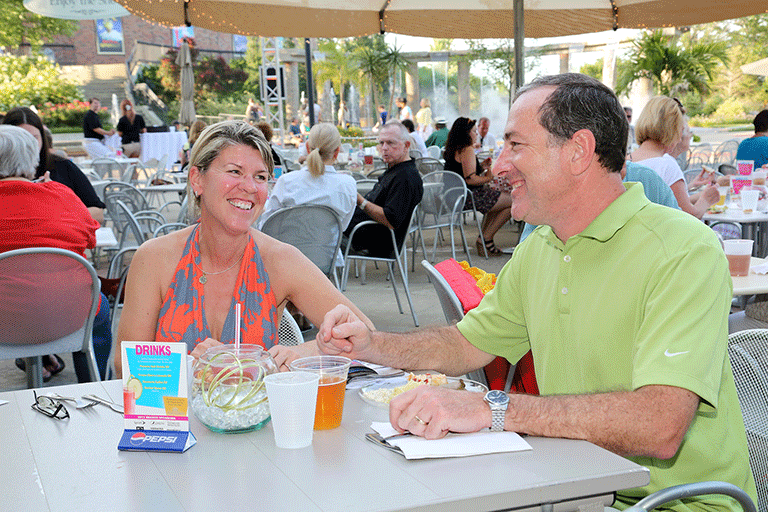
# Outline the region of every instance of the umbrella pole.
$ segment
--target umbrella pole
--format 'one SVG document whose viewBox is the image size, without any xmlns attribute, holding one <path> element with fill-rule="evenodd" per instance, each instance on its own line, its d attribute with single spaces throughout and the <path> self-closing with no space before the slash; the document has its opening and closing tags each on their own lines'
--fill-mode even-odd
<svg viewBox="0 0 768 512">
<path fill-rule="evenodd" d="M 314 85 L 312 69 L 312 58 L 310 44 L 310 38 L 304 38 L 305 56 L 307 75 L 306 79 L 307 85 L 308 112 L 309 116 L 310 127 L 314 126 L 315 122 L 314 113 L 314 106 L 315 102 L 314 97 Z"/>
<path fill-rule="evenodd" d="M 513 0 L 514 20 L 514 44 L 515 74 L 515 89 L 521 88 L 524 84 L 524 22 L 524 0 Z"/>
</svg>

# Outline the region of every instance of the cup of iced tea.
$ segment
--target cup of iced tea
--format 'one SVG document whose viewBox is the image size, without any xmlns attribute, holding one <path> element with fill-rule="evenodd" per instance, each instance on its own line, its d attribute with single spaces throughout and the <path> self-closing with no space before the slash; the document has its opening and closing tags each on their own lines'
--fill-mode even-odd
<svg viewBox="0 0 768 512">
<path fill-rule="evenodd" d="M 739 239 L 729 239 L 723 241 L 723 246 L 729 265 L 729 269 L 731 276 L 747 276 L 749 272 L 753 244 L 753 240 Z"/>
<path fill-rule="evenodd" d="M 303 358 L 293 361 L 289 366 L 292 371 L 301 371 L 319 374 L 319 383 L 315 413 L 314 430 L 334 429 L 341 424 L 345 393 L 347 376 L 351 360 L 347 357 L 322 355 Z"/>
</svg>

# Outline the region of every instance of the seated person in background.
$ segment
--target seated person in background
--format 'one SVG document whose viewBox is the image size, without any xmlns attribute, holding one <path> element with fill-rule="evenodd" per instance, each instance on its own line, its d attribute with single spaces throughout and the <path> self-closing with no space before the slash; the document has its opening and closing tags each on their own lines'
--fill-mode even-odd
<svg viewBox="0 0 768 512">
<path fill-rule="evenodd" d="M 478 128 L 477 147 L 481 150 L 489 147 L 492 153 L 497 147 L 495 137 L 489 132 L 490 122 L 489 118 L 485 117 L 481 117 L 478 121 Z"/>
<path fill-rule="evenodd" d="M 136 113 L 130 100 L 124 99 L 120 104 L 122 115 L 117 124 L 117 132 L 121 138 L 122 150 L 125 155 L 130 158 L 137 158 L 141 153 L 140 137 L 141 133 L 146 133 L 146 125 L 142 116 Z"/>
<path fill-rule="evenodd" d="M 259 122 L 254 125 L 260 130 L 261 130 L 264 136 L 269 143 L 271 149 L 274 165 L 275 167 L 280 166 L 284 166 L 279 154 L 275 150 L 272 143 L 273 137 L 273 130 L 271 126 L 268 122 L 264 121 Z"/>
<path fill-rule="evenodd" d="M 369 220 L 375 220 L 380 225 L 363 227 L 355 234 L 352 250 L 373 256 L 388 256 L 392 254 L 392 245 L 389 229 L 394 229 L 397 245 L 401 245 L 406 236 L 413 211 L 422 199 L 423 193 L 423 185 L 421 177 L 409 153 L 411 139 L 407 130 L 399 121 L 393 120 L 384 125 L 378 135 L 378 146 L 381 157 L 388 167 L 372 190 L 364 197 L 357 193 L 357 206 L 349 226 L 344 235 L 348 237 L 355 226 L 361 222 Z"/>
<path fill-rule="evenodd" d="M 201 120 L 196 120 L 192 125 L 190 129 L 187 142 L 183 145 L 182 150 L 179 155 L 179 157 L 182 168 L 188 164 L 190 152 L 201 132 L 207 127 L 207 123 Z"/>
<path fill-rule="evenodd" d="M 494 235 L 510 218 L 511 196 L 509 192 L 502 191 L 490 186 L 494 178 L 493 174 L 489 171 L 491 164 L 491 157 L 486 158 L 481 164 L 475 154 L 475 145 L 477 141 L 477 132 L 474 120 L 463 117 L 459 117 L 454 123 L 449 133 L 444 152 L 445 163 L 443 168 L 458 174 L 464 179 L 472 197 L 466 200 L 464 209 L 472 209 L 472 200 L 477 211 L 483 213 L 482 230 L 483 240 L 478 236 L 476 243 L 478 255 L 484 256 L 483 239 L 485 240 L 485 248 L 489 256 L 500 256 L 504 254 L 495 244 L 493 240 Z"/>
<path fill-rule="evenodd" d="M 754 160 L 754 169 L 758 169 L 768 163 L 768 110 L 763 110 L 757 114 L 753 121 L 755 135 L 740 142 L 737 152 L 736 159 L 741 160 Z"/>
<path fill-rule="evenodd" d="M 494 392 L 488 395 L 422 385 L 395 398 L 389 405 L 389 420 L 397 430 L 434 440 L 452 432 L 474 432 L 487 427 L 532 435 L 587 440 L 650 469 L 650 485 L 617 492 L 615 508 L 625 509 L 649 494 L 674 485 L 704 480 L 725 481 L 742 488 L 755 500 L 757 494 L 750 466 L 746 435 L 727 351 L 727 321 L 732 295 L 732 283 L 724 253 L 713 231 L 687 214 L 649 202 L 638 184 L 623 184 L 619 174 L 625 160 L 628 124 L 617 97 L 609 88 L 589 76 L 570 73 L 538 78 L 517 91 L 504 132 L 505 145 L 494 169 L 513 184 L 513 217 L 543 226 L 517 249 L 500 273 L 494 288 L 456 325 L 423 329 L 401 334 L 369 331 L 344 305 L 333 309 L 320 327 L 316 341 L 322 352 L 411 370 L 430 369 L 457 376 L 482 367 L 499 355 L 514 363 L 531 349 L 541 396 Z M 690 498 L 670 508 L 679 511 L 706 510 L 737 511 L 741 508 L 730 498 L 715 495 Z"/>
<path fill-rule="evenodd" d="M 707 186 L 702 192 L 689 196 L 688 189 L 681 170 L 674 158 L 668 154 L 680 141 L 685 125 L 684 115 L 678 102 L 669 97 L 659 96 L 651 99 L 639 116 L 636 127 L 636 136 L 639 147 L 629 155 L 629 160 L 643 165 L 656 171 L 672 190 L 681 209 L 699 219 L 704 215 L 710 206 L 719 201 L 719 192 L 714 185 Z"/>
<path fill-rule="evenodd" d="M 372 133 L 377 133 L 386 123 L 388 114 L 383 104 L 379 104 L 377 108 L 378 112 L 378 118 L 377 122 L 372 129 Z"/>
<path fill-rule="evenodd" d="M 265 346 L 281 367 L 289 355 L 310 355 L 318 351 L 314 341 L 290 348 L 277 345 L 280 305 L 289 299 L 311 322 L 319 325 L 324 315 L 337 304 L 344 304 L 356 311 L 370 328 L 374 327 L 345 296 L 341 294 L 320 270 L 296 248 L 278 241 L 252 228 L 267 201 L 267 183 L 273 168 L 270 146 L 259 130 L 243 121 L 226 121 L 211 125 L 202 132 L 191 153 L 188 180 L 195 208 L 199 208 L 199 222 L 185 229 L 149 240 L 138 249 L 131 263 L 126 286 L 126 297 L 117 336 L 117 343 L 126 340 L 184 342 L 193 356 L 198 357 L 213 345 L 233 342 L 235 337 L 235 304 L 243 304 L 241 342 Z M 121 375 L 120 350 L 115 350 L 116 375 Z"/>
<path fill-rule="evenodd" d="M 299 119 L 295 116 L 291 121 L 289 128 L 290 136 L 290 143 L 296 145 L 294 146 L 298 148 L 304 141 L 299 123 Z"/>
<path fill-rule="evenodd" d="M 446 122 L 444 118 L 435 118 L 435 130 L 428 138 L 425 142 L 425 144 L 427 147 L 435 145 L 441 148 L 445 146 L 448 136 L 449 130 L 447 129 Z"/>
<path fill-rule="evenodd" d="M 32 183 L 40 156 L 39 143 L 25 128 L 0 124 L 0 230 L 0 252 L 32 247 L 54 247 L 68 250 L 85 257 L 85 250 L 96 246 L 95 232 L 99 225 L 92 217 L 78 197 L 66 185 L 50 180 L 47 171 L 41 183 Z M 112 340 L 109 322 L 109 303 L 103 293 L 93 327 L 93 345 L 101 378 L 105 377 Z M 73 357 L 78 382 L 90 382 L 86 355 L 76 352 Z M 44 357 L 44 381 L 64 369 L 63 361 L 55 355 Z M 19 360 L 16 365 L 24 370 L 24 360 Z"/>
<path fill-rule="evenodd" d="M 89 99 L 89 109 L 84 116 L 83 125 L 84 144 L 87 150 L 92 157 L 106 156 L 109 157 L 114 156 L 113 151 L 106 146 L 106 137 L 110 137 L 115 134 L 115 130 L 105 130 L 97 113 L 101 107 L 100 101 L 94 97 Z"/>
<path fill-rule="evenodd" d="M 409 132 L 412 142 L 411 147 L 417 150 L 420 154 L 423 159 L 429 156 L 426 146 L 419 132 L 415 130 L 414 122 L 408 119 L 401 122 Z"/>
<path fill-rule="evenodd" d="M 8 111 L 3 121 L 3 124 L 18 126 L 31 133 L 38 143 L 39 147 L 39 155 L 35 178 L 41 178 L 46 172 L 50 172 L 50 179 L 63 184 L 70 188 L 86 207 L 91 215 L 98 223 L 103 224 L 105 205 L 99 197 L 88 179 L 78 167 L 70 160 L 50 154 L 50 142 L 43 137 L 44 127 L 38 115 L 27 107 L 16 107 Z"/>
</svg>

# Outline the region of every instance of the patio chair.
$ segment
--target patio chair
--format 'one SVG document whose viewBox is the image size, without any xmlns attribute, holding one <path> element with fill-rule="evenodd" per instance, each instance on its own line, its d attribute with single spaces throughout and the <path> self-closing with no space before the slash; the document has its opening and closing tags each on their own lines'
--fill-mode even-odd
<svg viewBox="0 0 768 512">
<path fill-rule="evenodd" d="M 130 260 L 138 248 L 134 246 L 122 249 L 113 256 L 107 274 L 107 280 L 119 280 L 113 297 L 110 296 L 110 324 L 113 335 L 113 339 L 116 339 L 118 326 L 123 304 L 123 298 L 125 286 L 130 265 Z M 106 379 L 107 380 L 111 379 L 114 373 L 114 366 L 113 361 L 115 344 L 113 344 L 108 361 Z"/>
<path fill-rule="evenodd" d="M 334 210 L 324 205 L 305 204 L 280 209 L 272 213 L 261 228 L 262 232 L 274 238 L 297 248 L 324 273 L 328 276 L 332 276 L 337 289 L 339 285 L 336 269 L 336 263 L 343 231 L 341 220 Z"/>
<path fill-rule="evenodd" d="M 356 185 L 358 193 L 364 196 L 373 189 L 379 180 L 366 178 L 364 179 L 356 180 Z"/>
<path fill-rule="evenodd" d="M 704 143 L 692 149 L 689 157 L 687 163 L 685 170 L 697 168 L 701 170 L 701 166 L 709 164 L 712 156 L 712 146 L 708 143 Z"/>
<path fill-rule="evenodd" d="M 91 165 L 92 168 L 99 178 L 97 179 L 120 179 L 121 175 L 123 172 L 123 166 L 113 158 L 103 157 L 93 158 Z"/>
<path fill-rule="evenodd" d="M 158 211 L 151 208 L 146 197 L 139 189 L 129 183 L 121 182 L 114 182 L 106 185 L 104 189 L 104 202 L 107 208 L 107 212 L 112 222 L 118 238 L 122 235 L 128 221 L 117 206 L 116 201 L 122 201 L 131 213 L 139 220 L 146 239 L 158 225 L 167 223 L 165 217 Z"/>
<path fill-rule="evenodd" d="M 758 497 L 758 510 L 763 511 L 768 510 L 768 329 L 752 329 L 729 334 L 728 351 L 733 372 L 747 436 L 750 464 L 756 482 Z"/>
<path fill-rule="evenodd" d="M 118 249 L 123 249 L 127 247 L 138 247 L 151 238 L 158 227 L 166 224 L 155 216 L 143 214 L 134 215 L 125 203 L 115 196 L 111 196 L 107 198 L 107 206 L 114 214 L 113 219 L 122 225 L 119 228 L 120 233 Z"/>
<path fill-rule="evenodd" d="M 284 346 L 296 346 L 302 344 L 304 340 L 302 333 L 296 321 L 286 308 L 284 308 L 278 330 L 278 344 Z"/>
<path fill-rule="evenodd" d="M 464 180 L 457 174 L 451 171 L 436 171 L 423 176 L 424 194 L 418 208 L 417 223 L 418 238 L 421 245 L 423 257 L 428 258 L 424 238 L 424 230 L 435 230 L 431 260 L 435 260 L 438 241 L 442 238 L 442 227 L 449 228 L 452 258 L 456 258 L 454 229 L 458 227 L 461 235 L 461 239 L 468 263 L 472 266 L 471 255 L 467 242 L 462 219 L 462 213 L 468 192 Z M 414 242 L 412 260 L 415 261 L 416 246 Z"/>
<path fill-rule="evenodd" d="M 712 163 L 718 167 L 723 164 L 731 165 L 735 162 L 736 156 L 738 150 L 739 142 L 737 139 L 729 139 L 720 144 L 715 150 L 712 159 Z"/>
<path fill-rule="evenodd" d="M 435 160 L 440 160 L 442 153 L 442 149 L 438 146 L 435 145 L 427 147 L 427 150 L 430 158 L 437 159 Z"/>
<path fill-rule="evenodd" d="M 444 168 L 443 164 L 439 160 L 432 158 L 419 158 L 415 160 L 415 164 L 420 174 L 423 176 L 432 172 L 437 171 L 443 170 Z"/>
<path fill-rule="evenodd" d="M 735 499 L 741 506 L 744 512 L 757 512 L 757 509 L 748 494 L 733 484 L 722 482 L 707 481 L 679 485 L 660 490 L 644 498 L 632 507 L 627 508 L 624 512 L 648 512 L 667 503 L 688 498 L 705 495 L 726 495 Z"/>
<path fill-rule="evenodd" d="M 348 237 L 348 243 L 344 255 L 344 270 L 342 276 L 341 292 L 345 292 L 349 273 L 349 268 L 352 261 L 357 262 L 361 261 L 386 262 L 388 270 L 388 277 L 391 281 L 400 314 L 404 313 L 398 293 L 394 273 L 394 264 L 398 267 L 415 326 L 419 327 L 418 320 L 412 300 L 408 283 L 407 268 L 407 249 L 404 245 L 409 236 L 404 237 L 402 244 L 398 246 L 394 230 L 389 229 L 393 250 L 390 256 L 373 256 L 361 254 L 355 254 L 352 250 L 354 237 L 362 227 L 381 225 L 372 220 L 361 222 L 353 228 Z M 409 231 L 415 219 L 417 209 L 413 211 L 409 224 Z"/>
<path fill-rule="evenodd" d="M 26 358 L 27 384 L 29 388 L 42 388 L 42 356 L 56 353 L 71 352 L 82 355 L 87 361 L 86 365 L 92 381 L 99 381 L 100 377 L 91 340 L 93 324 L 100 300 L 100 282 L 95 270 L 87 260 L 73 252 L 56 248 L 26 248 L 0 253 L 0 359 Z"/>
<path fill-rule="evenodd" d="M 135 186 L 145 186 L 150 182 L 153 171 L 140 162 L 135 162 L 126 167 L 121 176 L 120 181 L 131 184 Z"/>
</svg>

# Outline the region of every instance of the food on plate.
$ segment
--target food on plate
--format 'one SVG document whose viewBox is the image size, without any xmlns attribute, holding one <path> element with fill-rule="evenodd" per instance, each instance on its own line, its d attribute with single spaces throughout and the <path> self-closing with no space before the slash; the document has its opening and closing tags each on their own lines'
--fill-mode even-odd
<svg viewBox="0 0 768 512">
<path fill-rule="evenodd" d="M 361 394 L 367 399 L 384 404 L 388 404 L 397 396 L 405 392 L 413 389 L 421 385 L 427 385 L 448 387 L 454 389 L 465 389 L 465 382 L 461 379 L 450 381 L 444 374 L 436 373 L 415 374 L 411 373 L 407 376 L 406 383 L 400 386 L 379 388 L 374 387 L 361 389 Z"/>
<path fill-rule="evenodd" d="M 711 213 L 715 214 L 719 213 L 723 213 L 727 210 L 727 206 L 725 205 L 713 205 L 709 207 L 708 212 Z"/>
<path fill-rule="evenodd" d="M 407 377 L 408 382 L 415 382 L 419 384 L 425 384 L 435 386 L 441 386 L 447 384 L 448 382 L 446 375 L 439 373 L 434 373 L 416 374 L 410 373 Z"/>
</svg>

